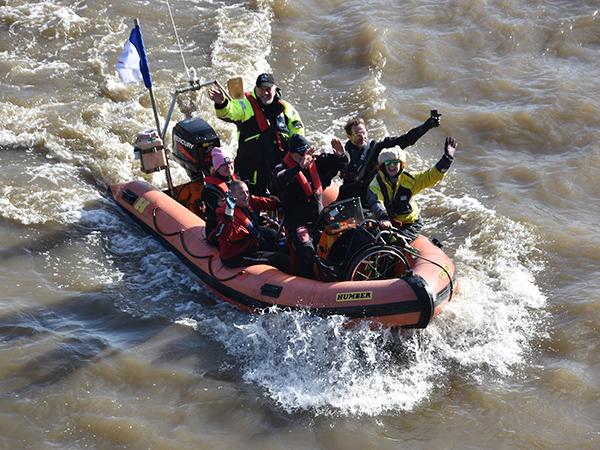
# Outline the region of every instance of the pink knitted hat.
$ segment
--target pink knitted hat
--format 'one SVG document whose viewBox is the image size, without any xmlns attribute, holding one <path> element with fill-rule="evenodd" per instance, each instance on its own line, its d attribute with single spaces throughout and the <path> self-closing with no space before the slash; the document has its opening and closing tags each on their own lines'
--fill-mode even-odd
<svg viewBox="0 0 600 450">
<path fill-rule="evenodd" d="M 211 150 L 212 164 L 214 169 L 216 170 L 223 165 L 233 162 L 233 158 L 231 154 L 226 150 L 219 147 L 215 147 Z"/>
</svg>

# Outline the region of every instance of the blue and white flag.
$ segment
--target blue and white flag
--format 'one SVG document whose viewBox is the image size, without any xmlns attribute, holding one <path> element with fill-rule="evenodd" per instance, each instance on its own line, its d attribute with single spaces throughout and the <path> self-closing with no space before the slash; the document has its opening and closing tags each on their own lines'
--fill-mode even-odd
<svg viewBox="0 0 600 450">
<path fill-rule="evenodd" d="M 152 81 L 140 26 L 136 24 L 131 33 L 129 39 L 125 44 L 124 48 L 115 67 L 123 83 L 129 83 L 138 82 L 143 80 L 146 88 L 151 89 L 152 85 Z"/>
</svg>

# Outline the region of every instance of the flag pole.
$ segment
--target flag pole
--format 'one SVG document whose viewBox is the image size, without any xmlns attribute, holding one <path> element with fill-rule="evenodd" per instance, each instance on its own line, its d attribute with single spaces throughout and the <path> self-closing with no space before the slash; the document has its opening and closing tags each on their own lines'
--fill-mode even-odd
<svg viewBox="0 0 600 450">
<path fill-rule="evenodd" d="M 149 93 L 152 105 L 155 120 L 157 128 L 157 131 L 163 142 L 163 147 L 165 147 L 165 136 L 161 132 L 160 124 L 158 115 L 157 108 L 152 88 L 149 88 Z M 169 160 L 168 155 L 165 148 L 165 173 L 169 195 L 173 198 L 175 194 L 171 175 L 170 171 Z"/>
<path fill-rule="evenodd" d="M 147 71 L 149 80 L 144 79 L 145 85 L 147 88 L 150 96 L 154 117 L 156 123 L 157 131 L 160 137 L 163 142 L 163 148 L 165 144 L 165 136 L 161 132 L 159 117 L 156 103 L 155 98 L 153 92 L 151 80 L 149 71 L 149 67 Z M 165 172 L 169 195 L 174 198 L 174 189 L 170 169 L 168 157 L 165 149 L 165 162 L 166 160 Z M 141 29 L 139 21 L 136 17 L 134 20 L 134 26 L 140 30 L 140 37 L 141 35 Z M 147 58 L 145 54 L 144 54 L 144 63 L 147 64 Z M 145 53 L 145 49 L 142 44 L 142 48 L 144 48 L 144 53 Z"/>
</svg>

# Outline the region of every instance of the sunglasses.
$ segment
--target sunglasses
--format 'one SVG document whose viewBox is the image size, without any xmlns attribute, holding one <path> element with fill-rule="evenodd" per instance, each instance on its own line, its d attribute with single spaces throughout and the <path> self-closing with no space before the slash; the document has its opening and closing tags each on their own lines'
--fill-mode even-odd
<svg viewBox="0 0 600 450">
<path fill-rule="evenodd" d="M 399 159 L 395 159 L 391 160 L 386 160 L 384 163 L 384 164 L 386 167 L 392 165 L 397 165 L 401 162 L 400 161 Z"/>
</svg>

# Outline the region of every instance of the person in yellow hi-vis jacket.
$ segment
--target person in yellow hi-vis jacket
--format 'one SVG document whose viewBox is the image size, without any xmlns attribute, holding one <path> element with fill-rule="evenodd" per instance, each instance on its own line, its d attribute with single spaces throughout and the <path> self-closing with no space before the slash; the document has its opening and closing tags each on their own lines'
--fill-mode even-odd
<svg viewBox="0 0 600 450">
<path fill-rule="evenodd" d="M 411 242 L 417 237 L 423 225 L 420 219 L 420 210 L 414 196 L 424 189 L 432 186 L 442 180 L 453 161 L 458 144 L 453 137 L 446 137 L 443 156 L 433 167 L 424 171 L 411 173 L 407 171 L 407 155 L 405 151 L 399 148 L 385 149 L 378 155 L 379 170 L 370 184 L 367 199 L 368 206 L 378 220 L 381 229 L 388 229 L 394 225 Z"/>
<path fill-rule="evenodd" d="M 295 134 L 304 135 L 304 129 L 300 116 L 293 106 L 281 98 L 280 90 L 275 83 L 273 75 L 265 73 L 258 76 L 255 88 L 250 92 L 245 92 L 243 98 L 238 100 L 228 100 L 219 88 L 210 89 L 208 95 L 214 103 L 217 117 L 228 122 L 235 123 L 238 129 L 238 147 L 235 163 L 236 170 L 240 179 L 247 181 L 252 194 L 260 196 L 267 194 L 270 188 L 273 168 L 280 163 L 287 150 L 289 138 Z"/>
</svg>

